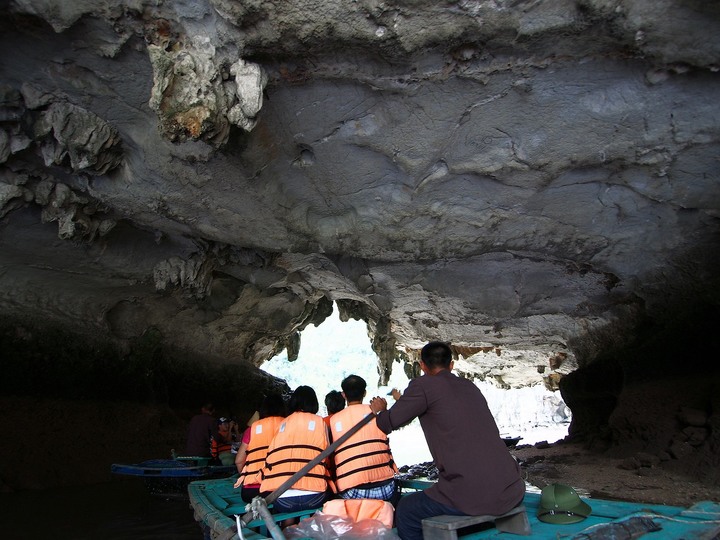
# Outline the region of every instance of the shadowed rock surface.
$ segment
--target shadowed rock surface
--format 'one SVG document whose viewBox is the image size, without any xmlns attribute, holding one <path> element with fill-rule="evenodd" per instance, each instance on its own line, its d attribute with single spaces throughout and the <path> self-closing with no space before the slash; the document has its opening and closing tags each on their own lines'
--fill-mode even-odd
<svg viewBox="0 0 720 540">
<path fill-rule="evenodd" d="M 200 368 L 219 362 L 241 370 L 251 398 L 236 395 L 237 409 L 251 412 L 258 403 L 257 381 L 275 385 L 255 368 L 285 348 L 295 359 L 303 327 L 323 322 L 336 303 L 342 317 L 366 320 L 381 382 L 396 368 L 415 375 L 418 349 L 431 338 L 453 342 L 461 373 L 507 387 L 541 383 L 560 391 L 573 412 L 572 435 L 603 451 L 618 447 L 666 452 L 697 476 L 718 480 L 720 445 L 717 367 L 720 236 L 720 5 L 711 2 L 667 0 L 456 1 L 274 2 L 215 0 L 185 2 L 3 1 L 0 96 L 0 301 L 5 371 L 2 394 L 41 394 L 45 386 L 27 383 L 34 365 L 46 365 L 49 378 L 58 370 L 73 371 L 71 357 L 84 358 L 79 369 L 96 385 L 135 358 L 140 366 L 178 354 Z M 43 340 L 48 332 L 108 350 L 103 368 L 81 351 L 57 365 Z M 143 397 L 119 390 L 115 399 L 139 399 L 179 407 L 193 392 L 157 384 L 162 364 Z M 61 375 L 59 397 L 72 397 L 78 380 Z M 677 419 L 684 409 L 703 413 L 702 426 Z M 154 347 L 136 352 L 150 334 Z"/>
</svg>

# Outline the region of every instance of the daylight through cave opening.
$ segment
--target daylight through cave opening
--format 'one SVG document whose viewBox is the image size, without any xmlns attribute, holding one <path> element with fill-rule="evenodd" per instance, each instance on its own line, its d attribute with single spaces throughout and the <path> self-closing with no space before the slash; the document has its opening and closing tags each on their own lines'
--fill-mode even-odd
<svg viewBox="0 0 720 540">
<path fill-rule="evenodd" d="M 309 326 L 302 332 L 298 359 L 289 363 L 286 350 L 260 366 L 267 373 L 285 380 L 290 388 L 294 389 L 301 385 L 311 386 L 316 392 L 320 406 L 319 415 L 327 415 L 323 400 L 330 390 L 341 390 L 340 386 L 342 379 L 351 374 L 361 375 L 368 383 L 367 400 L 374 395 L 386 396 L 391 407 L 393 400 L 387 395 L 392 388 L 405 389 L 409 381 L 401 366 L 394 366 L 388 385 L 379 386 L 378 361 L 376 353 L 372 350 L 365 323 L 351 319 L 345 323 L 340 320 L 338 308 L 335 304 L 332 314 L 319 326 Z M 549 391 L 541 384 L 524 388 L 502 389 L 488 381 L 475 380 L 475 384 L 481 389 L 486 398 L 503 437 L 521 437 L 521 444 L 531 444 L 544 440 L 554 442 L 566 436 L 571 416 L 559 393 Z M 400 466 L 417 464 L 431 459 L 419 423 L 416 419 L 408 426 L 390 435 L 395 460 Z"/>
</svg>

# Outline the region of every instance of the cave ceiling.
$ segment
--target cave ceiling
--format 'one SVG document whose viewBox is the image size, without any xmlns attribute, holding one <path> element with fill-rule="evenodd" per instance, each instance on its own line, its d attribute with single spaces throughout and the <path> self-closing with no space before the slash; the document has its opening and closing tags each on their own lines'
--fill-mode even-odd
<svg viewBox="0 0 720 540">
<path fill-rule="evenodd" d="M 175 347 L 257 365 L 287 347 L 293 358 L 302 328 L 323 321 L 336 301 L 342 318 L 364 319 L 384 377 L 395 361 L 411 360 L 424 341 L 438 338 L 455 344 L 464 372 L 518 386 L 591 361 L 608 342 L 620 344 L 640 319 L 671 317 L 679 305 L 718 304 L 718 256 L 720 252 L 720 3 L 696 0 L 406 1 L 99 1 L 17 0 L 3 3 L 0 59 L 0 315 L 62 324 L 122 343 L 154 327 Z"/>
</svg>

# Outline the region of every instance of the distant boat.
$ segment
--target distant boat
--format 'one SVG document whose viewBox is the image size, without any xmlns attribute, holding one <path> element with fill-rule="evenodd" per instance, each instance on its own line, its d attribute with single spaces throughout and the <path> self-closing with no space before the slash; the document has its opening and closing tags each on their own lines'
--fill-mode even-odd
<svg viewBox="0 0 720 540">
<path fill-rule="evenodd" d="M 210 458 L 189 456 L 172 459 L 154 459 L 135 464 L 111 464 L 111 473 L 120 475 L 142 477 L 149 492 L 154 495 L 170 497 L 187 497 L 187 485 L 192 480 L 225 478 L 237 473 L 236 466 L 210 465 Z"/>
<path fill-rule="evenodd" d="M 539 540 L 554 540 L 558 538 L 615 538 L 619 536 L 595 536 L 601 532 L 606 535 L 617 530 L 623 532 L 632 527 L 658 531 L 658 538 L 716 538 L 720 531 L 720 503 L 707 501 L 700 502 L 688 508 L 596 499 L 585 499 L 591 506 L 590 515 L 573 523 L 549 523 L 536 518 L 542 494 L 527 492 L 522 503 L 527 519 L 523 518 L 525 528 L 522 534 L 531 533 L 523 537 Z M 188 489 L 191 507 L 206 539 L 211 540 L 238 538 L 235 517 L 245 515 L 246 503 L 241 499 L 240 490 L 233 488 L 234 479 L 192 481 Z M 250 522 L 243 529 L 243 537 L 247 540 L 265 540 L 270 538 L 266 524 L 259 519 Z M 485 530 L 473 532 L 469 537 L 475 540 L 494 538 L 510 539 L 522 537 L 503 532 L 489 525 Z M 399 480 L 403 493 L 430 487 L 433 482 L 414 480 Z M 315 509 L 287 514 L 274 514 L 271 518 L 277 523 L 289 517 L 306 518 L 315 513 Z M 457 538 L 451 535 L 442 535 L 435 538 Z M 450 519 L 458 522 L 463 518 L 455 516 Z"/>
<path fill-rule="evenodd" d="M 518 443 L 522 438 L 523 437 L 502 437 L 503 440 L 508 448 L 511 448 L 517 445 Z"/>
</svg>

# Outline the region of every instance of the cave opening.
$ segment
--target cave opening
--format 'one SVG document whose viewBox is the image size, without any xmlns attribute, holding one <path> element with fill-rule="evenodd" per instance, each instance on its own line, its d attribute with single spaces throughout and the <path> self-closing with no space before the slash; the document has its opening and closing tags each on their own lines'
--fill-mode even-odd
<svg viewBox="0 0 720 540">
<path fill-rule="evenodd" d="M 390 407 L 394 400 L 387 395 L 393 387 L 403 392 L 410 381 L 401 365 L 394 365 L 387 385 L 379 385 L 378 355 L 373 351 L 365 322 L 352 319 L 346 322 L 341 321 L 338 308 L 334 304 L 332 314 L 318 326 L 311 325 L 301 332 L 300 349 L 296 360 L 288 361 L 287 349 L 261 365 L 263 371 L 286 381 L 291 390 L 303 384 L 312 387 L 316 392 L 320 406 L 319 414 L 324 417 L 327 413 L 323 400 L 329 391 L 340 389 L 341 381 L 351 373 L 364 377 L 368 385 L 366 403 L 374 395 L 385 396 Z M 554 442 L 567 436 L 571 414 L 558 392 L 552 392 L 541 384 L 520 388 L 500 388 L 488 380 L 483 381 L 475 379 L 475 383 L 482 391 L 496 420 L 501 436 L 508 438 L 521 437 L 520 444 L 533 444 L 539 441 Z M 389 435 L 395 461 L 400 466 L 421 463 L 432 460 L 418 420 Z"/>
<path fill-rule="evenodd" d="M 367 383 L 366 403 L 376 394 L 387 398 L 389 406 L 394 402 L 387 394 L 393 387 L 403 391 L 409 381 L 400 366 L 395 366 L 387 385 L 379 385 L 378 357 L 372 349 L 365 322 L 351 319 L 346 322 L 341 321 L 338 307 L 334 303 L 332 314 L 318 326 L 310 325 L 301 332 L 300 348 L 297 359 L 290 362 L 286 349 L 260 366 L 263 371 L 285 380 L 292 390 L 303 384 L 312 387 L 316 392 L 320 406 L 319 414 L 324 417 L 327 413 L 324 402 L 325 396 L 332 390 L 341 391 L 341 381 L 350 374 L 360 375 Z M 394 459 L 399 466 L 415 464 L 432 460 L 418 421 L 414 420 L 409 426 L 390 434 Z"/>
</svg>

